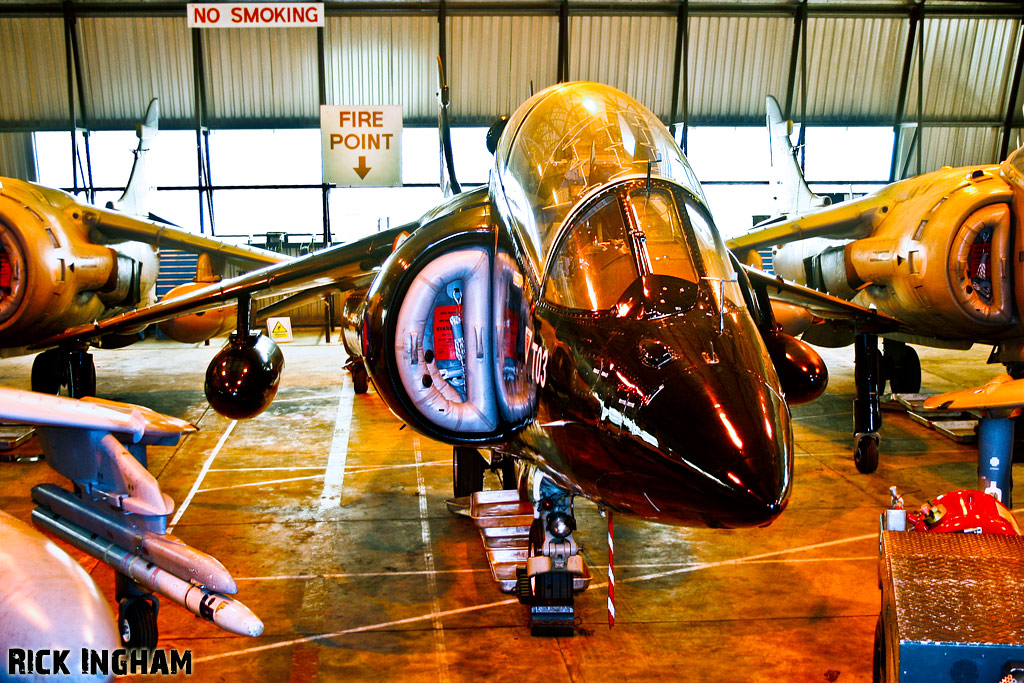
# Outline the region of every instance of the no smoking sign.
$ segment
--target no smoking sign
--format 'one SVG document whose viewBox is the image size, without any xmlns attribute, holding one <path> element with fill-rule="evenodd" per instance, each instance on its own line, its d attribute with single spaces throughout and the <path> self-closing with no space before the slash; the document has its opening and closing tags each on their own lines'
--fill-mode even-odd
<svg viewBox="0 0 1024 683">
<path fill-rule="evenodd" d="M 322 105 L 321 110 L 322 159 L 324 182 L 343 187 L 356 186 L 401 186 L 401 154 L 402 106 L 362 106 Z"/>
</svg>

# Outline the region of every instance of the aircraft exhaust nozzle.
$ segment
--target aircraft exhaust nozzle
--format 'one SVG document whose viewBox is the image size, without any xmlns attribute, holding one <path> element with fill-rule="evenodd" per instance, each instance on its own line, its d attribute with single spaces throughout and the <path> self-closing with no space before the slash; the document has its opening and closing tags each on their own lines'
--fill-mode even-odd
<svg viewBox="0 0 1024 683">
<path fill-rule="evenodd" d="M 256 330 L 243 339 L 236 333 L 231 335 L 229 342 L 213 359 L 206 372 L 205 393 L 210 404 L 219 414 L 232 419 L 246 419 L 254 417 L 264 411 L 276 396 L 284 364 L 284 357 L 276 342 Z"/>
</svg>

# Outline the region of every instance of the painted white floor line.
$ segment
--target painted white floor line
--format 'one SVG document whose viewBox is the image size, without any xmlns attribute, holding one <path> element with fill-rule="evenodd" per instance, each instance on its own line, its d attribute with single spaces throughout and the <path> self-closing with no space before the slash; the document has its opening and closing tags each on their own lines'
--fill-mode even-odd
<svg viewBox="0 0 1024 683">
<path fill-rule="evenodd" d="M 336 638 L 345 635 L 383 629 L 456 615 L 485 610 L 519 602 L 517 598 L 510 598 L 505 600 L 426 614 L 393 621 L 367 625 L 324 634 L 315 635 L 228 652 L 224 652 L 195 659 L 196 663 L 266 651 L 311 642 Z M 772 557 L 870 539 L 877 539 L 877 532 L 833 541 L 766 553 L 730 560 L 697 564 L 673 571 L 621 579 L 617 579 L 617 584 L 636 582 L 657 579 L 668 575 L 766 559 Z M 590 589 L 603 587 L 607 584 L 591 584 Z"/>
<path fill-rule="evenodd" d="M 428 592 L 431 599 L 431 605 L 434 616 L 441 612 L 436 577 L 433 548 L 429 522 L 426 487 L 421 467 L 422 463 L 422 454 L 420 437 L 416 436 L 413 442 L 414 455 L 415 459 L 419 510 L 424 557 L 424 561 L 428 584 Z M 443 623 L 439 615 L 432 618 L 433 634 L 438 671 L 438 680 L 445 683 L 450 680 Z"/>
<path fill-rule="evenodd" d="M 218 487 L 201 489 L 196 493 L 203 493 L 217 491 L 260 486 L 298 481 L 315 480 L 325 478 L 325 473 L 316 475 L 254 482 Z"/>
<path fill-rule="evenodd" d="M 339 398 L 338 407 L 333 436 L 325 474 L 323 489 L 319 501 L 319 510 L 323 512 L 329 509 L 340 506 L 352 417 L 354 397 L 354 386 L 348 373 L 343 373 L 342 391 Z"/>
<path fill-rule="evenodd" d="M 219 473 L 224 472 L 252 472 L 277 471 L 324 470 L 323 466 L 280 466 L 278 467 L 250 467 L 228 468 L 211 468 L 209 472 Z M 400 469 L 408 469 L 417 467 L 416 463 L 411 464 L 383 465 L 346 465 L 345 471 L 349 473 L 356 473 Z M 423 462 L 421 466 L 431 466 L 450 465 L 451 459 Z"/>
<path fill-rule="evenodd" d="M 250 467 L 228 468 L 212 468 L 208 471 L 215 473 L 222 472 L 251 472 L 274 471 L 324 470 L 323 466 L 281 466 L 279 467 Z"/>
<path fill-rule="evenodd" d="M 191 489 L 185 499 L 178 508 L 175 514 L 167 528 L 167 533 L 171 533 L 178 522 L 188 507 L 219 452 L 237 424 L 237 420 L 232 420 L 220 438 L 214 449 L 208 457 Z"/>
<path fill-rule="evenodd" d="M 422 576 L 429 573 L 424 570 L 410 570 L 408 571 L 361 572 L 341 573 L 309 574 L 281 575 L 258 577 L 234 577 L 236 581 L 273 581 L 296 580 L 334 579 L 361 578 L 374 578 L 392 576 L 400 577 L 407 576 Z M 490 573 L 490 569 L 455 569 L 451 570 L 434 570 L 433 574 L 453 574 Z"/>
<path fill-rule="evenodd" d="M 439 575 L 490 573 L 490 569 L 466 569 L 436 570 L 432 572 L 418 570 L 385 572 L 361 572 L 337 573 L 281 575 L 254 577 L 234 577 L 236 581 L 304 581 L 320 579 L 346 579 L 417 576 L 421 576 L 431 573 Z M 859 561 L 878 561 L 877 556 L 862 556 L 818 558 L 793 558 L 750 560 L 743 564 L 788 564 Z M 621 564 L 616 563 L 616 568 L 624 570 L 630 569 L 677 568 L 690 568 L 703 565 L 703 563 L 655 563 Z M 589 565 L 590 570 L 607 570 L 607 565 Z"/>
<path fill-rule="evenodd" d="M 275 398 L 274 404 L 298 402 L 306 402 L 316 400 L 321 400 L 338 397 L 340 394 L 328 394 L 326 395 L 314 395 L 302 397 L 282 398 Z"/>
</svg>

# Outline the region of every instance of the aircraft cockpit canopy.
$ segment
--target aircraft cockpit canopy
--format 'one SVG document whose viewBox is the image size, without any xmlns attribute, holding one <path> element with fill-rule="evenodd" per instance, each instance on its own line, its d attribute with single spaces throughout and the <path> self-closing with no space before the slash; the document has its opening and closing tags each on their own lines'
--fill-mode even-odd
<svg viewBox="0 0 1024 683">
<path fill-rule="evenodd" d="M 597 83 L 570 83 L 552 87 L 537 94 L 520 107 L 507 124 L 496 153 L 496 168 L 491 180 L 491 189 L 500 215 L 515 227 L 538 276 L 568 213 L 585 198 L 610 183 L 625 179 L 649 176 L 671 180 L 690 191 L 700 203 L 706 205 L 698 182 L 680 149 L 662 123 L 643 105 L 619 90 Z"/>
<path fill-rule="evenodd" d="M 694 306 L 701 282 L 712 282 L 715 294 L 724 294 L 737 306 L 743 306 L 742 295 L 735 283 L 735 275 L 720 239 L 703 207 L 682 187 L 663 180 L 630 180 L 610 186 L 583 203 L 578 210 L 568 216 L 547 267 L 543 290 L 544 301 L 558 306 L 595 313 L 622 313 L 633 308 L 629 302 L 639 297 L 645 300 L 648 311 L 657 315 L 668 315 L 685 311 Z"/>
<path fill-rule="evenodd" d="M 1003 175 L 1020 189 L 1024 191 L 1024 147 L 1020 147 L 1009 156 L 1003 165 Z"/>
</svg>

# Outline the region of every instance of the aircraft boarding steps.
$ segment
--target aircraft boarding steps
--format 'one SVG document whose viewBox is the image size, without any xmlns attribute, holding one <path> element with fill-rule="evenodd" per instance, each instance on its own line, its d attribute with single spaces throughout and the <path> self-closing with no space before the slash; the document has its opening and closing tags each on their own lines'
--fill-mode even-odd
<svg viewBox="0 0 1024 683">
<path fill-rule="evenodd" d="M 972 411 L 956 410 L 927 410 L 923 408 L 924 402 L 932 395 L 916 393 L 889 394 L 882 403 L 882 409 L 889 411 L 905 412 L 912 420 L 932 429 L 955 442 L 965 444 L 976 443 L 979 416 Z"/>
<path fill-rule="evenodd" d="M 34 462 L 42 459 L 42 454 L 26 455 L 17 455 L 10 453 L 30 439 L 35 433 L 34 427 L 22 424 L 13 424 L 0 422 L 0 462 Z"/>
<path fill-rule="evenodd" d="M 878 579 L 882 590 L 882 610 L 876 630 L 875 659 L 876 681 L 1024 681 L 1024 591 L 1024 537 L 989 534 L 933 533 L 881 529 Z"/>
<path fill-rule="evenodd" d="M 503 592 L 512 593 L 516 591 L 517 581 L 517 569 L 525 569 L 528 557 L 529 531 L 534 518 L 534 507 L 530 502 L 522 500 L 517 490 L 495 490 L 474 493 L 470 500 L 469 514 L 479 530 L 490 566 L 492 576 Z M 582 575 L 573 576 L 573 592 L 578 593 L 584 591 L 590 585 L 591 575 L 584 562 Z"/>
</svg>

